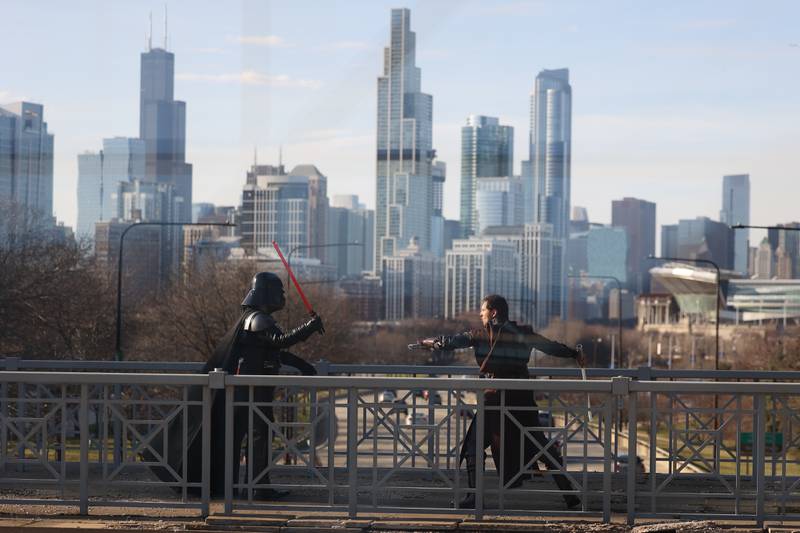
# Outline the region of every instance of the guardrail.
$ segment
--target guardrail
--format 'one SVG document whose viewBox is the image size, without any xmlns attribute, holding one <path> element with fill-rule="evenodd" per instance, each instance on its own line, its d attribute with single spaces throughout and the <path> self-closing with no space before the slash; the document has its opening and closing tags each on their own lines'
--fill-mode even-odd
<svg viewBox="0 0 800 533">
<path fill-rule="evenodd" d="M 681 381 L 637 381 L 624 377 L 590 380 L 495 380 L 467 378 L 232 376 L 219 372 L 191 375 L 127 373 L 0 371 L 0 503 L 75 505 L 85 514 L 91 506 L 189 507 L 208 515 L 211 496 L 213 432 L 224 434 L 224 509 L 227 514 L 255 508 L 343 511 L 354 517 L 367 511 L 449 513 L 465 494 L 475 493 L 475 514 L 585 515 L 610 520 L 613 513 L 625 513 L 630 524 L 638 518 L 697 517 L 754 521 L 799 519 L 800 469 L 797 457 L 800 384 Z M 500 453 L 497 476 L 491 462 L 477 471 L 475 489 L 469 488 L 458 454 L 473 418 L 479 433 L 495 420 L 501 425 L 499 449 L 505 449 L 507 438 L 520 439 L 521 461 Z M 535 391 L 540 410 L 547 410 L 554 424 L 523 422 L 535 406 L 510 405 L 513 391 Z M 262 471 L 254 471 L 252 436 L 259 423 L 268 428 L 268 451 Z M 165 453 L 171 439 L 188 442 L 192 423 L 199 418 L 202 432 L 192 456 L 186 446 L 177 446 L 180 455 Z M 225 428 L 213 427 L 212 399 L 225 395 Z M 285 488 L 292 494 L 284 501 L 258 501 L 258 489 Z M 556 472 L 536 469 L 535 465 L 559 449 L 565 460 Z M 246 423 L 246 451 L 233 443 L 234 415 Z M 637 450 L 647 474 L 618 459 Z M 582 503 L 576 511 L 565 510 L 563 494 L 579 495 Z M 553 473 L 567 477 L 572 487 L 561 490 L 553 482 Z M 261 386 L 276 389 L 271 402 L 258 397 Z M 484 391 L 497 390 L 498 403 L 487 404 Z M 234 479 L 235 457 L 241 465 L 239 478 Z M 486 455 L 479 445 L 478 464 L 483 464 Z M 387 389 L 397 394 L 394 400 L 383 394 Z M 119 457 L 114 457 L 115 443 L 122 449 Z M 428 390 L 427 400 L 414 393 Z"/>
<path fill-rule="evenodd" d="M 668 369 L 644 366 L 633 368 L 587 368 L 587 378 L 592 379 L 609 379 L 620 376 L 642 381 L 679 380 L 800 382 L 800 371 L 717 370 L 707 369 Z M 12 371 L 19 370 L 34 370 L 92 372 L 141 372 L 196 373 L 202 370 L 205 362 L 139 361 L 84 360 L 56 360 L 24 359 L 16 357 L 0 358 L 0 370 Z M 448 376 L 478 376 L 480 370 L 474 365 L 411 365 L 389 364 L 338 364 L 322 359 L 314 363 L 319 375 L 337 375 Z M 528 367 L 531 377 L 550 378 L 582 378 L 579 368 L 568 367 Z"/>
</svg>

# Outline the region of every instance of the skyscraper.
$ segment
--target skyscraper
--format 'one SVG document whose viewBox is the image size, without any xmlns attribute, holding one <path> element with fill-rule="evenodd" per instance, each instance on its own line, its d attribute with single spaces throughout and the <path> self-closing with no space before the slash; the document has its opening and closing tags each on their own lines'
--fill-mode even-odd
<svg viewBox="0 0 800 533">
<path fill-rule="evenodd" d="M 596 226 L 590 228 L 586 236 L 588 276 L 611 276 L 616 278 L 622 283 L 626 282 L 626 272 L 628 249 L 627 233 L 623 228 Z"/>
<path fill-rule="evenodd" d="M 319 259 L 327 264 L 327 249 L 323 246 L 327 241 L 327 230 L 329 202 L 327 194 L 327 177 L 321 174 L 315 165 L 308 164 L 297 165 L 289 172 L 289 176 L 306 178 L 308 182 L 309 219 L 308 230 L 309 247 L 308 255 Z"/>
<path fill-rule="evenodd" d="M 94 237 L 95 223 L 116 218 L 124 218 L 112 200 L 112 195 L 116 193 L 120 182 L 129 182 L 136 179 L 141 180 L 145 179 L 145 142 L 139 139 L 116 137 L 103 140 L 103 149 L 98 152 L 87 152 L 78 156 L 78 210 L 77 233 L 80 236 Z"/>
<path fill-rule="evenodd" d="M 366 209 L 364 205 L 359 203 L 357 195 L 342 195 L 333 197 L 328 213 L 328 231 L 327 242 L 332 243 L 353 243 L 357 242 L 362 245 L 330 248 L 328 257 L 331 264 L 336 265 L 338 277 L 357 276 L 363 272 L 373 270 L 372 261 L 375 255 L 372 248 L 374 241 L 374 211 Z"/>
<path fill-rule="evenodd" d="M 447 251 L 445 262 L 445 303 L 444 314 L 445 318 L 452 318 L 465 313 L 473 313 L 479 310 L 482 298 L 488 294 L 503 294 L 514 309 L 518 308 L 520 296 L 519 255 L 515 244 L 506 240 L 488 238 L 472 237 L 473 238 L 454 240 L 452 249 Z"/>
<path fill-rule="evenodd" d="M 461 162 L 461 192 L 460 217 L 465 237 L 479 233 L 478 211 L 476 200 L 479 178 L 488 177 L 510 177 L 513 172 L 513 127 L 500 125 L 497 118 L 479 115 L 470 115 L 467 119 L 467 123 L 462 129 Z"/>
<path fill-rule="evenodd" d="M 527 174 L 523 179 L 525 195 L 526 222 L 551 225 L 554 239 L 560 241 L 559 254 L 551 259 L 553 279 L 549 285 L 549 294 L 539 296 L 540 303 L 544 298 L 552 301 L 548 306 L 557 317 L 566 318 L 566 279 L 565 256 L 569 227 L 571 176 L 571 104 L 572 96 L 568 69 L 542 70 L 537 76 L 531 98 L 530 143 L 529 163 L 525 167 Z"/>
<path fill-rule="evenodd" d="M 697 217 L 693 219 L 687 219 L 679 220 L 677 227 L 677 254 L 672 257 L 692 259 L 708 259 L 713 261 L 722 269 L 733 269 L 733 255 L 734 231 L 726 224 L 712 220 L 706 217 Z"/>
<path fill-rule="evenodd" d="M 176 196 L 183 198 L 183 207 L 175 220 L 185 222 L 191 222 L 192 189 L 192 166 L 185 161 L 186 103 L 174 100 L 174 54 L 160 48 L 152 48 L 141 54 L 140 105 L 140 138 L 145 141 L 146 157 L 146 177 L 148 181 L 173 184 Z"/>
<path fill-rule="evenodd" d="M 523 220 L 522 183 L 518 176 L 510 176 L 506 177 L 482 177 L 477 180 L 476 203 L 476 209 L 478 217 L 478 233 L 482 233 L 487 227 L 506 225 L 521 225 Z"/>
<path fill-rule="evenodd" d="M 14 203 L 21 207 L 32 211 L 46 220 L 51 220 L 53 209 L 53 135 L 48 132 L 47 124 L 43 118 L 43 105 L 27 102 L 18 102 L 0 106 L 0 201 Z"/>
<path fill-rule="evenodd" d="M 300 246 L 295 257 L 309 257 L 309 251 L 306 247 L 310 244 L 310 191 L 308 176 L 280 174 L 257 175 L 255 183 L 245 183 L 242 199 L 242 235 L 241 246 L 251 255 L 259 253 L 259 250 L 272 250 L 272 241 L 276 240 L 287 253 Z"/>
<path fill-rule="evenodd" d="M 395 255 L 409 244 L 412 237 L 416 237 L 420 251 L 428 251 L 431 245 L 431 223 L 433 212 L 432 164 L 435 154 L 432 148 L 432 96 L 421 92 L 421 72 L 415 64 L 416 36 L 410 29 L 410 11 L 406 9 L 392 9 L 390 43 L 384 50 L 384 66 L 382 75 L 378 77 L 376 197 L 375 268 L 381 268 L 383 257 Z"/>
<path fill-rule="evenodd" d="M 648 257 L 655 254 L 656 222 L 656 204 L 649 201 L 627 197 L 620 200 L 612 200 L 612 226 L 624 229 L 627 236 L 627 246 L 626 269 L 629 287 L 636 293 L 645 292 L 649 288 L 648 263 Z"/>
<path fill-rule="evenodd" d="M 750 187 L 749 174 L 723 176 L 722 199 L 722 208 L 720 212 L 720 221 L 731 226 L 738 224 L 750 224 Z M 734 240 L 734 262 L 733 267 L 735 271 L 742 273 L 748 273 L 748 253 L 749 229 L 735 230 Z"/>
</svg>

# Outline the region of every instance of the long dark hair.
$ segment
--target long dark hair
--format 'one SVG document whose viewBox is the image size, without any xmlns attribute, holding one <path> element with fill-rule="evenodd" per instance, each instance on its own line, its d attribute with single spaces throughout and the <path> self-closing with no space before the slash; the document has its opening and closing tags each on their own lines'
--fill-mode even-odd
<svg viewBox="0 0 800 533">
<path fill-rule="evenodd" d="M 497 321 L 504 322 L 509 319 L 509 309 L 508 304 L 505 298 L 496 294 L 491 294 L 483 297 L 482 303 L 486 304 L 487 309 L 496 311 L 497 315 Z"/>
</svg>

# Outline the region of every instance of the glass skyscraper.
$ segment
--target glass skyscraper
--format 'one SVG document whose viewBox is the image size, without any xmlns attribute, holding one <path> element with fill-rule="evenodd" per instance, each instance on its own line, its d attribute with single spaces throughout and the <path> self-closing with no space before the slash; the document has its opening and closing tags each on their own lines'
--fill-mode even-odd
<svg viewBox="0 0 800 533">
<path fill-rule="evenodd" d="M 421 252 L 431 249 L 431 229 L 434 205 L 432 165 L 435 154 L 432 148 L 432 96 L 421 92 L 421 73 L 415 62 L 416 35 L 410 29 L 410 10 L 394 8 L 391 12 L 391 26 L 390 45 L 384 49 L 384 69 L 377 81 L 378 96 L 377 113 L 377 147 L 375 233 L 375 269 L 381 268 L 383 257 L 393 256 L 406 247 L 414 236 Z"/>
<path fill-rule="evenodd" d="M 479 232 L 478 210 L 476 200 L 479 178 L 490 177 L 510 177 L 513 172 L 513 127 L 500 125 L 498 118 L 471 114 L 467 119 L 467 123 L 462 129 L 461 164 L 461 191 L 460 218 L 465 237 Z"/>
<path fill-rule="evenodd" d="M 77 235 L 94 237 L 95 223 L 116 218 L 124 219 L 116 203 L 112 201 L 112 197 L 117 191 L 119 182 L 129 182 L 136 179 L 143 180 L 145 176 L 145 142 L 139 139 L 120 137 L 103 139 L 103 149 L 98 152 L 89 152 L 78 155 L 78 206 Z"/>
<path fill-rule="evenodd" d="M 146 151 L 146 177 L 149 181 L 173 184 L 176 195 L 183 199 L 182 210 L 177 214 L 176 221 L 191 222 L 192 186 L 192 166 L 185 161 L 186 103 L 174 100 L 174 54 L 160 48 L 153 48 L 141 54 L 140 115 L 140 132 L 139 137 L 145 141 Z"/>
<path fill-rule="evenodd" d="M 720 214 L 720 221 L 731 226 L 738 224 L 750 224 L 750 185 L 749 174 L 723 176 L 722 207 Z M 734 237 L 734 270 L 744 274 L 748 273 L 749 229 L 735 230 Z"/>
<path fill-rule="evenodd" d="M 48 133 L 47 124 L 43 118 L 43 105 L 27 102 L 18 102 L 0 106 L 0 201 L 12 202 L 23 208 L 31 210 L 47 220 L 51 220 L 53 209 L 53 135 Z"/>
<path fill-rule="evenodd" d="M 539 295 L 540 306 L 544 301 L 554 315 L 566 319 L 566 282 L 565 255 L 569 227 L 571 177 L 571 104 L 572 96 L 568 69 L 542 70 L 536 77 L 534 89 L 531 95 L 530 142 L 529 163 L 523 167 L 527 173 L 523 181 L 526 213 L 525 220 L 530 223 L 549 224 L 552 228 L 554 239 L 560 242 L 557 255 L 552 258 L 552 277 L 548 287 L 541 288 L 548 293 Z"/>
</svg>

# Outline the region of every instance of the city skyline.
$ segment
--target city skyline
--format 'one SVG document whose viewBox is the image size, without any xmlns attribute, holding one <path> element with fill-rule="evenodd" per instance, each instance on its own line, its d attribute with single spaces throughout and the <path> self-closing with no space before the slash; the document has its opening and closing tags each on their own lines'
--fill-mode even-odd
<svg viewBox="0 0 800 533">
<path fill-rule="evenodd" d="M 785 222 L 797 218 L 790 201 L 799 185 L 790 179 L 799 162 L 790 147 L 796 142 L 799 127 L 791 123 L 799 106 L 791 88 L 799 86 L 791 61 L 800 60 L 799 52 L 786 44 L 795 40 L 786 24 L 798 7 L 775 1 L 771 10 L 728 5 L 724 17 L 709 5 L 684 15 L 678 7 L 599 16 L 594 7 L 515 3 L 458 6 L 447 2 L 432 6 L 408 2 L 418 37 L 418 64 L 425 72 L 425 91 L 436 98 L 433 138 L 440 159 L 450 164 L 444 207 L 446 218 L 458 218 L 459 130 L 467 113 L 489 114 L 518 129 L 515 152 L 525 154 L 528 97 L 537 71 L 568 66 L 575 91 L 572 204 L 586 206 L 593 220 L 610 220 L 611 200 L 628 195 L 659 203 L 658 225 L 701 215 L 718 218 L 720 176 L 749 172 L 753 186 L 751 217 L 753 223 Z M 246 2 L 222 16 L 210 4 L 193 7 L 197 15 L 189 18 L 186 4 L 170 4 L 169 51 L 176 53 L 176 94 L 187 103 L 187 158 L 195 167 L 195 200 L 237 205 L 243 176 L 256 144 L 264 162 L 277 163 L 277 147 L 283 144 L 286 161 L 315 164 L 330 178 L 330 194 L 360 193 L 371 208 L 374 196 L 374 80 L 388 28 L 389 3 L 354 3 L 334 12 L 321 6 L 311 17 L 284 6 L 263 7 Z M 79 19 L 82 11 L 51 4 L 59 24 L 45 21 L 45 29 L 54 37 L 86 33 L 56 49 L 35 44 L 9 60 L 9 75 L 0 87 L 0 102 L 7 103 L 22 97 L 45 106 L 51 132 L 57 136 L 54 180 L 56 217 L 76 225 L 77 153 L 98 147 L 104 137 L 136 134 L 137 96 L 128 85 L 139 86 L 137 61 L 144 47 L 148 8 L 154 9 L 157 26 L 163 4 L 125 4 L 107 13 L 109 24 L 100 30 Z M 480 18 L 488 30 L 506 27 L 506 40 L 476 41 L 453 35 L 459 24 Z M 25 26 L 12 22 L 33 9 L 22 3 L 8 13 L 11 39 Z M 357 11 L 362 24 L 326 28 L 325 14 L 344 20 Z M 587 52 L 578 45 L 615 28 L 619 34 Z M 524 21 L 549 22 L 538 37 L 516 31 Z M 453 68 L 466 53 L 485 75 Z M 73 74 L 78 52 L 104 68 L 80 62 L 82 82 Z M 314 31 L 293 32 L 302 15 Z M 258 131 L 267 115 L 273 118 L 266 134 Z M 612 73 L 612 82 L 600 80 L 599 71 Z M 161 43 L 161 33 L 156 29 L 154 43 Z M 609 52 L 625 49 L 621 59 Z M 258 24 L 268 14 L 271 25 Z M 499 57 L 496 66 L 486 56 Z"/>
</svg>

